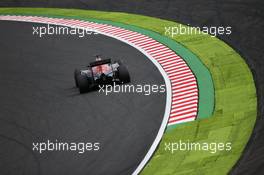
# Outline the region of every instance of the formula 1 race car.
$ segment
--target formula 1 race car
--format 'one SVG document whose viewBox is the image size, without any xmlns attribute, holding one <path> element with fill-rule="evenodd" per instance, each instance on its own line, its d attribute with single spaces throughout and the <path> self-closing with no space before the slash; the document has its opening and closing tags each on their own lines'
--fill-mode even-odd
<svg viewBox="0 0 264 175">
<path fill-rule="evenodd" d="M 79 88 L 80 93 L 84 93 L 99 88 L 99 85 L 111 85 L 115 83 L 123 84 L 124 83 L 129 83 L 130 81 L 130 76 L 128 71 L 126 67 L 120 60 L 112 62 L 111 59 L 104 59 L 102 60 L 97 54 L 96 57 L 96 61 L 92 62 L 88 65 L 86 69 L 81 70 L 77 68 L 74 72 L 75 85 Z"/>
</svg>

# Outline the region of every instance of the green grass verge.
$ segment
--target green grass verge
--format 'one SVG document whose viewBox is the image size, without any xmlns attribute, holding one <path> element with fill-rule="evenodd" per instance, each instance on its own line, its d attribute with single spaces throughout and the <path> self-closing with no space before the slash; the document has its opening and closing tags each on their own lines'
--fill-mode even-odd
<svg viewBox="0 0 264 175">
<path fill-rule="evenodd" d="M 154 174 L 164 175 L 177 174 L 226 174 L 238 159 L 243 151 L 244 147 L 248 140 L 253 128 L 255 122 L 257 110 L 256 92 L 251 72 L 241 57 L 231 48 L 226 44 L 216 38 L 211 37 L 207 35 L 179 35 L 173 39 L 175 40 L 190 50 L 199 57 L 210 71 L 213 78 L 215 90 L 215 110 L 212 118 L 200 120 L 179 126 L 169 132 L 166 132 L 158 149 L 149 163 L 141 173 L 145 175 Z M 138 26 L 164 35 L 164 26 L 177 26 L 180 24 L 173 22 L 144 16 L 121 13 L 78 10 L 46 9 L 21 9 L 1 8 L 0 13 L 18 13 L 42 15 L 63 15 L 73 17 L 79 16 L 80 17 L 93 18 L 118 22 Z M 173 154 L 164 151 L 164 142 L 177 142 L 180 140 L 194 142 L 232 142 L 232 150 L 229 152 L 219 152 L 215 154 L 207 152 L 178 151 Z"/>
</svg>

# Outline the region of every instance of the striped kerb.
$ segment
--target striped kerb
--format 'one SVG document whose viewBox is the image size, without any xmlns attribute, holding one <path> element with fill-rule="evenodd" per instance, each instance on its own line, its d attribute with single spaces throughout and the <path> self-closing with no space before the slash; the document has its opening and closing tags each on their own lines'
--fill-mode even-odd
<svg viewBox="0 0 264 175">
<path fill-rule="evenodd" d="M 50 24 L 57 25 L 80 28 L 88 28 L 92 31 L 102 34 L 106 34 L 113 37 L 123 41 L 138 48 L 146 53 L 153 59 L 159 63 L 166 73 L 170 81 L 171 85 L 171 92 L 166 92 L 171 94 L 171 101 L 170 114 L 168 122 L 168 126 L 195 120 L 197 115 L 198 109 L 198 88 L 196 78 L 193 73 L 184 60 L 180 57 L 168 47 L 145 35 L 132 31 L 118 27 L 105 24 L 101 24 L 87 21 L 72 19 L 51 18 L 47 17 L 23 16 L 17 16 L 3 15 L 5 16 L 0 16 L 0 20 L 19 21 L 29 22 Z"/>
</svg>

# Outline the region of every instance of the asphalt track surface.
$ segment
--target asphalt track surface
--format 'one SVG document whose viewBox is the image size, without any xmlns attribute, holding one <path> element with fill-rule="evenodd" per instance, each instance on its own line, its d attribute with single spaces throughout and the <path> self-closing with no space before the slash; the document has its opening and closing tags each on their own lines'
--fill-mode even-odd
<svg viewBox="0 0 264 175">
<path fill-rule="evenodd" d="M 44 1 L 29 0 L 25 1 L 6 0 L 0 2 L 0 6 L 6 7 L 17 6 L 46 7 L 73 8 L 77 8 L 93 10 L 114 11 L 125 12 L 146 15 L 175 21 L 193 26 L 232 26 L 232 34 L 229 36 L 224 36 L 220 37 L 242 55 L 253 73 L 255 82 L 257 88 L 258 102 L 258 118 L 255 126 L 254 131 L 241 159 L 230 174 L 264 174 L 264 156 L 264 151 L 263 147 L 264 143 L 264 73 L 264 57 L 263 53 L 264 43 L 264 37 L 263 33 L 264 25 L 264 2 L 261 0 L 207 0 L 200 1 L 192 0 L 179 0 L 175 1 L 169 0 L 160 1 L 156 0 L 143 0 L 139 1 L 123 0 L 107 1 L 109 0 L 70 0 L 62 1 L 58 0 Z"/>
<path fill-rule="evenodd" d="M 73 73 L 74 68 L 82 67 L 94 60 L 92 55 L 100 53 L 111 58 L 119 58 L 128 66 L 132 79 L 132 84 L 164 84 L 163 78 L 152 62 L 137 50 L 126 44 L 114 39 L 100 35 L 89 35 L 84 38 L 67 35 L 38 37 L 32 35 L 32 27 L 40 26 L 40 24 L 0 21 L 0 46 L 1 50 L 0 63 L 0 153 L 0 175 L 25 174 L 29 175 L 44 174 L 62 174 L 69 175 L 106 174 L 110 175 L 123 174 L 131 174 L 144 157 L 155 138 L 162 121 L 165 109 L 166 93 L 147 96 L 141 94 L 125 93 L 112 93 L 107 96 L 102 94 L 97 91 L 80 95 L 78 91 L 74 86 Z M 100 142 L 100 151 L 81 154 L 74 152 L 45 152 L 41 154 L 32 151 L 32 142 L 54 141 L 57 140 L 63 142 Z"/>
</svg>

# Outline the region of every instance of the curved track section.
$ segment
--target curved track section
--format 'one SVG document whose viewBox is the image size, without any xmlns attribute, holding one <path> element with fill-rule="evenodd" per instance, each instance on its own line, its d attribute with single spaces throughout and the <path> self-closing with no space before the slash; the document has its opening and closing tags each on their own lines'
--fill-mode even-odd
<svg viewBox="0 0 264 175">
<path fill-rule="evenodd" d="M 167 99 L 167 111 L 170 111 L 170 115 L 168 125 L 171 125 L 189 121 L 194 121 L 197 115 L 198 101 L 198 89 L 195 76 L 182 58 L 181 58 L 174 52 L 163 44 L 159 43 L 153 39 L 138 33 L 117 27 L 104 24 L 98 24 L 93 22 L 83 21 L 71 19 L 63 19 L 43 17 L 21 16 L 0 16 L 0 20 L 9 20 L 29 22 L 35 22 L 49 24 L 59 25 L 77 28 L 83 28 L 91 30 L 107 36 L 115 38 L 124 42 L 136 48 L 146 55 L 159 69 L 163 75 L 167 86 L 167 94 L 172 93 L 172 100 L 169 96 Z"/>
<path fill-rule="evenodd" d="M 184 122 L 196 120 L 195 119 L 197 115 L 198 101 L 198 90 L 196 80 L 194 75 L 190 69 L 184 61 L 170 49 L 154 40 L 141 34 L 105 24 L 99 24 L 91 22 L 68 19 L 63 19 L 43 17 L 23 16 L 5 16 L 1 16 L 0 20 L 22 21 L 59 25 L 78 28 L 85 28 L 122 41 L 136 48 L 148 57 L 157 67 L 165 80 L 167 92 L 167 98 L 165 114 L 161 126 L 154 142 L 146 155 L 134 173 L 135 174 L 139 173 L 148 161 L 154 152 L 160 141 L 167 124 L 172 125 Z"/>
<path fill-rule="evenodd" d="M 81 39 L 76 36 L 48 36 L 41 38 L 32 35 L 32 26 L 42 26 L 37 24 L 18 22 L 0 21 L 0 46 L 1 50 L 0 63 L 0 156 L 0 175 L 9 175 L 25 174 L 30 175 L 47 174 L 54 175 L 61 174 L 70 175 L 74 174 L 83 175 L 91 174 L 98 175 L 107 174 L 111 175 L 120 174 L 131 174 L 142 160 L 155 139 L 163 119 L 166 99 L 166 93 L 147 96 L 131 93 L 112 93 L 107 96 L 96 92 L 80 95 L 78 91 L 74 86 L 73 75 L 73 69 L 84 66 L 94 59 L 92 55 L 100 53 L 105 57 L 122 60 L 127 65 L 132 77 L 132 84 L 164 84 L 164 80 L 157 68 L 141 53 L 132 47 L 115 39 L 100 35 L 91 35 Z M 82 154 L 75 152 L 44 152 L 40 154 L 32 150 L 32 142 L 44 142 L 48 140 L 53 141 L 57 140 L 64 142 L 101 142 L 101 148 L 100 152 L 86 152 Z"/>
<path fill-rule="evenodd" d="M 83 9 L 109 11 L 119 11 L 129 13 L 139 14 L 161 18 L 168 20 L 177 21 L 194 26 L 217 26 L 221 25 L 233 27 L 234 31 L 231 36 L 222 36 L 221 38 L 242 54 L 250 67 L 254 75 L 254 79 L 256 83 L 258 96 L 258 119 L 254 131 L 243 156 L 237 165 L 231 173 L 232 174 L 249 174 L 264 173 L 263 160 L 262 156 L 263 154 L 264 127 L 264 121 L 263 117 L 264 111 L 263 103 L 264 93 L 263 87 L 264 81 L 263 77 L 264 73 L 263 68 L 264 64 L 263 51 L 263 27 L 264 23 L 263 16 L 263 1 L 259 0 L 248 1 L 246 0 L 237 1 L 233 0 L 216 1 L 207 0 L 197 3 L 198 2 L 193 0 L 187 1 L 150 1 L 144 0 L 135 2 L 119 0 L 113 1 L 99 0 L 95 1 L 85 0 L 68 0 L 67 2 L 55 0 L 44 2 L 39 2 L 31 0 L 18 2 L 14 0 L 9 0 L 4 2 L 0 2 L 0 6 L 7 7 L 45 7 L 68 8 L 79 8 Z"/>
</svg>

